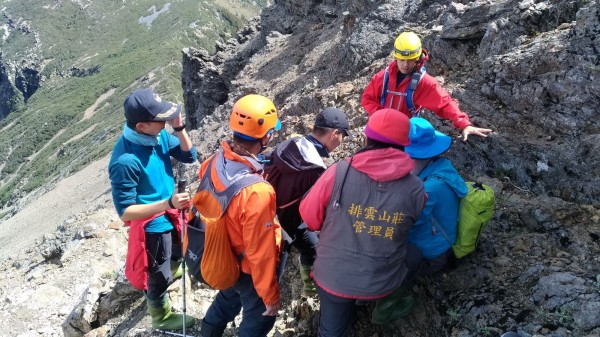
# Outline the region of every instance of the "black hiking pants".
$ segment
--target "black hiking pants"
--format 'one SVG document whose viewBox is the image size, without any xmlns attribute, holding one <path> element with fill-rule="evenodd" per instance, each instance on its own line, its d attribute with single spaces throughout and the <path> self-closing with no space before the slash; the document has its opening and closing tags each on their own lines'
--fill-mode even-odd
<svg viewBox="0 0 600 337">
<path fill-rule="evenodd" d="M 148 258 L 148 288 L 146 295 L 151 299 L 157 300 L 162 298 L 165 294 L 168 286 L 172 281 L 171 266 L 171 260 L 178 260 L 182 257 L 181 250 L 181 245 L 175 230 L 162 233 L 145 233 L 146 243 L 146 250 Z"/>
</svg>

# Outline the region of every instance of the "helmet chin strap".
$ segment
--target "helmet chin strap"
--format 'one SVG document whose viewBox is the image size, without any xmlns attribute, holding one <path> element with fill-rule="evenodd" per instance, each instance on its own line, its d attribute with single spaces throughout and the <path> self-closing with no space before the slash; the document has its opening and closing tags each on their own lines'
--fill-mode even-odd
<svg viewBox="0 0 600 337">
<path fill-rule="evenodd" d="M 250 152 L 240 144 L 236 143 L 234 138 L 231 143 L 232 145 L 232 150 L 237 153 L 241 155 L 245 155 L 250 157 L 254 159 L 258 162 L 262 162 L 258 159 L 257 155 L 255 155 Z M 258 154 L 262 153 L 267 147 L 271 138 L 272 131 L 271 129 L 266 135 L 259 139 L 260 143 L 260 148 Z M 264 143 L 265 138 L 266 139 L 266 143 Z"/>
<path fill-rule="evenodd" d="M 264 136 L 262 140 L 261 138 L 261 148 L 259 153 L 261 153 L 265 151 L 266 150 L 271 139 L 270 135 L 272 134 L 268 132 L 267 137 L 268 135 L 267 140 L 265 144 L 263 144 L 263 139 L 265 138 Z"/>
<path fill-rule="evenodd" d="M 241 155 L 248 156 L 258 161 L 258 160 L 257 156 L 253 154 L 239 144 L 238 144 L 234 141 L 236 140 L 232 141 L 232 148 L 234 151 L 235 152 Z M 261 144 L 261 152 L 262 150 L 262 142 Z"/>
</svg>

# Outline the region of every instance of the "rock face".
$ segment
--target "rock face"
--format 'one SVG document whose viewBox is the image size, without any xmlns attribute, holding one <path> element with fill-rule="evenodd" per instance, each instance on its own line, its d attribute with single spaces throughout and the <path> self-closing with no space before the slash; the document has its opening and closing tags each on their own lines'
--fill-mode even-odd
<svg viewBox="0 0 600 337">
<path fill-rule="evenodd" d="M 10 80 L 11 74 L 7 71 L 6 67 L 2 61 L 2 53 L 0 50 L 0 119 L 6 117 L 10 112 L 15 110 L 19 103 L 23 101 L 22 95 L 19 95 L 19 91 L 15 88 L 14 84 Z"/>
<path fill-rule="evenodd" d="M 9 75 L 6 70 L 6 68 L 2 62 L 2 54 L 0 51 L 0 119 L 1 119 L 8 115 L 13 109 L 13 101 L 17 98 L 16 91 L 13 85 L 9 80 Z"/>
<path fill-rule="evenodd" d="M 186 94 L 184 98 L 188 114 L 188 120 L 192 128 L 197 128 L 201 120 L 221 105 L 225 103 L 229 97 L 229 92 L 236 77 L 251 56 L 264 45 L 264 41 L 258 37 L 259 21 L 255 19 L 239 32 L 236 38 L 216 45 L 216 54 L 210 55 L 206 50 L 199 50 L 191 47 L 184 50 L 185 56 L 183 60 L 182 85 Z"/>
<path fill-rule="evenodd" d="M 32 36 L 33 45 L 28 47 L 27 51 L 16 55 L 7 55 L 0 50 L 0 119 L 4 118 L 8 114 L 16 110 L 31 97 L 40 86 L 41 78 L 40 72 L 42 67 L 38 57 L 35 53 L 39 48 L 39 37 L 37 33 L 33 31 L 28 21 L 20 19 L 15 20 L 8 14 L 3 9 L 0 13 L 0 23 L 4 41 L 9 34 Z"/>
<path fill-rule="evenodd" d="M 315 113 L 329 105 L 348 111 L 356 140 L 332 154 L 335 160 L 359 150 L 367 117 L 360 105 L 361 93 L 373 74 L 386 65 L 394 37 L 408 27 L 419 33 L 432 56 L 427 69 L 451 92 L 476 125 L 493 128 L 496 133 L 485 139 L 472 137 L 465 143 L 457 140 L 449 156 L 467 180 L 479 180 L 496 190 L 496 214 L 482 235 L 477 250 L 437 276 L 421 278 L 412 289 L 419 301 L 412 315 L 382 327 L 369 323 L 374 303 L 359 307 L 350 336 L 439 336 L 466 337 L 499 336 L 506 331 L 516 331 L 523 337 L 600 336 L 600 292 L 599 131 L 597 113 L 599 106 L 599 15 L 597 1 L 379 1 L 279 0 L 232 39 L 218 44 L 215 55 L 192 47 L 185 50 L 183 81 L 188 122 L 193 141 L 203 156 L 209 155 L 228 134 L 228 118 L 233 102 L 244 94 L 259 93 L 272 98 L 281 113 L 283 127 L 276 142 L 292 133 L 307 133 Z M 87 211 L 71 216 L 33 246 L 0 261 L 0 335 L 39 336 L 160 336 L 151 329 L 142 292 L 132 288 L 122 276 L 128 236 L 112 205 L 108 186 L 90 192 Z M 292 256 L 282 280 L 283 308 L 269 336 L 315 336 L 320 300 L 302 297 L 296 255 Z M 216 292 L 198 283 L 186 282 L 187 312 L 202 319 Z M 11 91 L 24 102 L 25 96 L 10 79 L 20 76 L 8 62 L 0 63 L 0 108 L 11 102 L 5 92 Z M 173 283 L 168 292 L 175 311 L 182 312 L 182 282 Z M 451 125 L 428 113 L 424 115 L 445 133 L 458 135 Z M 188 165 L 186 176 L 193 192 L 198 164 Z M 72 68 L 72 75 L 84 76 L 101 68 Z M 225 336 L 236 336 L 240 317 L 226 329 Z M 45 212 L 63 212 L 61 207 L 44 202 Z M 26 217 L 37 221 L 51 214 L 35 212 Z M 57 191 L 57 199 L 78 189 L 68 188 Z M 186 331 L 191 335 L 199 336 L 199 324 Z M 37 69 L 33 63 L 23 62 L 23 69 Z M 25 236 L 33 231 L 30 227 L 22 227 Z M 68 204 L 74 213 L 79 205 Z M 80 179 L 95 180 L 95 174 Z"/>
<path fill-rule="evenodd" d="M 369 324 L 370 307 L 359 310 L 353 336 L 377 335 L 382 336 L 496 336 L 507 330 L 519 331 L 523 336 L 597 336 L 600 332 L 597 310 L 600 304 L 598 287 L 600 240 L 600 141 L 598 113 L 600 106 L 600 16 L 597 1 L 399 1 L 308 1 L 286 0 L 264 10 L 259 22 L 220 48 L 216 55 L 190 48 L 184 52 L 183 80 L 189 123 L 199 130 L 191 132 L 201 153 L 210 154 L 228 134 L 228 118 L 233 101 L 245 94 L 258 93 L 272 98 L 281 113 L 283 125 L 280 139 L 292 133 L 307 133 L 315 113 L 327 106 L 336 106 L 348 112 L 357 138 L 333 155 L 338 159 L 360 149 L 366 115 L 360 104 L 362 92 L 372 75 L 387 64 L 395 36 L 407 28 L 417 32 L 432 55 L 427 71 L 438 78 L 476 125 L 491 128 L 496 132 L 484 140 L 473 135 L 467 143 L 457 141 L 449 156 L 467 180 L 481 180 L 496 189 L 497 213 L 482 237 L 477 252 L 458 262 L 457 268 L 442 275 L 421 280 L 415 288 L 420 302 L 412 316 L 385 328 Z M 458 131 L 429 112 L 424 116 L 445 133 L 457 135 Z M 310 317 L 292 328 L 310 335 L 315 332 Z"/>
</svg>

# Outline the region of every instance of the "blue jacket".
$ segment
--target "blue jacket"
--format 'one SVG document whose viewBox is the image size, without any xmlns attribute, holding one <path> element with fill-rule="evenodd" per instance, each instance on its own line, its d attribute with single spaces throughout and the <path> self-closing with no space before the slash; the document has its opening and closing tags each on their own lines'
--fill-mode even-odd
<svg viewBox="0 0 600 337">
<path fill-rule="evenodd" d="M 426 259 L 434 259 L 447 251 L 456 240 L 458 214 L 460 198 L 466 196 L 468 190 L 465 182 L 447 158 L 438 157 L 431 162 L 417 175 L 424 181 L 424 185 L 428 198 L 426 205 L 418 219 L 409 232 L 408 240 L 419 248 Z M 442 228 L 448 237 L 446 238 L 437 225 L 433 224 L 431 220 L 433 216 Z"/>
<path fill-rule="evenodd" d="M 112 189 L 113 202 L 120 217 L 128 206 L 136 204 L 149 204 L 169 198 L 174 193 L 174 179 L 170 156 L 182 162 L 191 163 L 197 159 L 197 152 L 194 147 L 189 151 L 183 151 L 180 147 L 180 142 L 178 138 L 170 134 L 166 130 L 162 130 L 159 135 L 159 140 L 157 146 L 147 146 L 135 143 L 121 136 L 115 145 L 108 168 Z M 146 232 L 163 232 L 173 228 L 172 224 L 164 215 L 155 219 L 146 226 Z"/>
</svg>

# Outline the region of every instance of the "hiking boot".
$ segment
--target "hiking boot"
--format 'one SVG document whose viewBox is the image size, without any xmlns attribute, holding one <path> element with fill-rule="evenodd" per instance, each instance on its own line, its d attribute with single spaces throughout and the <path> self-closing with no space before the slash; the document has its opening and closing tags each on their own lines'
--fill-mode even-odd
<svg viewBox="0 0 600 337">
<path fill-rule="evenodd" d="M 173 313 L 167 296 L 165 294 L 161 299 L 155 300 L 146 297 L 148 314 L 152 317 L 152 327 L 156 329 L 165 330 L 183 330 L 183 315 Z M 195 318 L 185 314 L 186 328 L 192 327 L 195 323 Z"/>
<path fill-rule="evenodd" d="M 384 306 L 380 306 L 378 301 L 372 313 L 372 317 L 371 321 L 375 324 L 385 324 L 391 322 L 400 318 L 408 316 L 412 311 L 416 302 L 416 301 L 412 295 L 407 295 L 407 296 L 397 299 L 393 305 Z"/>
<path fill-rule="evenodd" d="M 300 270 L 301 278 L 303 282 L 303 286 L 302 295 L 307 296 L 315 296 L 317 293 L 316 287 L 314 282 L 310 276 L 310 271 L 311 273 L 312 266 L 308 265 L 304 265 L 300 264 Z"/>
<path fill-rule="evenodd" d="M 202 322 L 200 332 L 200 337 L 220 337 L 224 334 L 225 327 L 216 327 L 209 324 L 203 319 Z"/>
<path fill-rule="evenodd" d="M 409 294 L 410 285 L 404 285 L 386 297 L 378 300 L 372 314 L 372 322 L 376 324 L 384 324 L 408 315 L 411 313 L 416 302 L 413 296 Z"/>
</svg>

